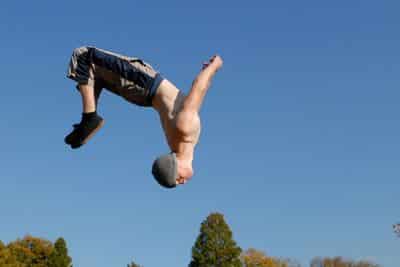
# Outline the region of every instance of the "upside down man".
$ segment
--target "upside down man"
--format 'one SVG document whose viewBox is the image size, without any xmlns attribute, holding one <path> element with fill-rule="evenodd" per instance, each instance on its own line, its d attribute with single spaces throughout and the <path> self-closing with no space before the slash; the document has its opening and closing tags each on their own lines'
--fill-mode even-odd
<svg viewBox="0 0 400 267">
<path fill-rule="evenodd" d="M 97 112 L 97 103 L 102 90 L 106 89 L 133 104 L 145 107 L 152 107 L 159 115 L 161 123 L 170 151 L 156 158 L 152 166 L 152 174 L 159 184 L 165 187 L 170 188 L 186 183 L 194 174 L 192 165 L 195 147 L 199 139 L 201 126 L 199 112 L 203 101 L 213 77 L 222 66 L 223 62 L 220 56 L 214 56 L 207 62 L 203 63 L 202 69 L 193 82 L 190 90 L 187 95 L 183 94 L 174 84 L 162 76 L 149 64 L 138 58 L 125 56 L 91 46 L 86 46 L 74 49 L 69 65 L 67 77 L 77 82 L 77 88 L 81 94 L 83 110 L 80 124 L 74 124 L 72 132 L 65 137 L 65 143 L 69 145 L 74 149 L 81 147 L 103 126 L 104 120 Z"/>
</svg>

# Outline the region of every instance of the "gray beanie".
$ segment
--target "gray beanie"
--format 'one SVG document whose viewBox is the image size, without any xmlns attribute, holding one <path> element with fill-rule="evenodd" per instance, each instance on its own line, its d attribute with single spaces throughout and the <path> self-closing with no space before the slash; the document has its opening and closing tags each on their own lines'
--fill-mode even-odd
<svg viewBox="0 0 400 267">
<path fill-rule="evenodd" d="M 171 153 L 159 156 L 153 163 L 152 170 L 152 174 L 159 184 L 167 188 L 172 188 L 176 187 L 176 178 L 178 177 L 177 164 L 176 154 L 171 152 Z"/>
</svg>

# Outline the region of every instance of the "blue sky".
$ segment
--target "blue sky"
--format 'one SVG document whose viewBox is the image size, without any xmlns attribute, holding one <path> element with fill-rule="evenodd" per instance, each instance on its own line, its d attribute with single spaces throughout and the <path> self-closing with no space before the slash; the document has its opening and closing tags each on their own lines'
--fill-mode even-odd
<svg viewBox="0 0 400 267">
<path fill-rule="evenodd" d="M 61 235 L 67 240 L 75 266 L 125 266 L 132 259 L 145 266 L 186 266 L 202 220 L 211 212 L 218 211 L 224 214 L 238 244 L 244 249 L 252 247 L 266 251 L 269 255 L 295 258 L 306 267 L 314 256 L 340 256 L 356 259 L 371 259 L 387 267 L 400 266 L 399 241 L 392 232 L 391 225 L 399 221 L 400 133 L 399 107 L 400 45 L 399 1 L 316 1 L 162 1 L 72 1 L 8 1 L 3 3 L 0 12 L 2 93 L 0 98 L 1 134 L 0 239 L 7 242 L 28 234 L 54 240 Z M 101 96 L 99 111 L 106 120 L 106 125 L 89 144 L 76 152 L 63 145 L 63 137 L 80 118 L 80 100 L 72 81 L 65 78 L 68 61 L 74 47 L 90 45 L 145 59 L 186 93 L 203 60 L 218 52 L 225 60 L 224 67 L 215 78 L 201 112 L 203 129 L 194 164 L 196 175 L 188 185 L 172 191 L 162 189 L 154 182 L 150 172 L 152 159 L 168 150 L 156 114 L 153 110 L 136 107 L 107 92 Z"/>
</svg>

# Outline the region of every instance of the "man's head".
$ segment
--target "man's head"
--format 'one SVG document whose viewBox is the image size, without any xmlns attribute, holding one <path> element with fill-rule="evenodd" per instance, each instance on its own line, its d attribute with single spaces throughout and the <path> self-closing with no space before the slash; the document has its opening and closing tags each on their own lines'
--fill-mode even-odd
<svg viewBox="0 0 400 267">
<path fill-rule="evenodd" d="M 172 188 L 176 187 L 176 185 L 180 184 L 184 184 L 193 174 L 192 168 L 184 161 L 178 159 L 175 153 L 171 152 L 171 153 L 159 156 L 153 163 L 152 169 L 152 173 L 154 177 L 161 186 L 168 188 Z"/>
</svg>

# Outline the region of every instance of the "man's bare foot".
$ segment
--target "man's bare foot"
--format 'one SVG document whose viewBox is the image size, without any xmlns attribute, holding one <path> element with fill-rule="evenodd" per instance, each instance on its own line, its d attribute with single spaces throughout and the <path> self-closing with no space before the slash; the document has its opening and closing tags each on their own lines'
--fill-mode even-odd
<svg viewBox="0 0 400 267">
<path fill-rule="evenodd" d="M 211 68 L 212 68 L 216 71 L 217 71 L 221 68 L 223 64 L 223 60 L 222 59 L 219 55 L 216 55 L 212 57 L 208 62 L 204 62 L 203 65 L 203 70 L 210 67 Z"/>
</svg>

